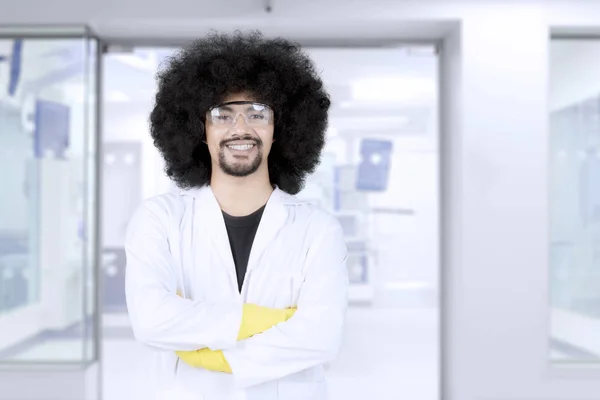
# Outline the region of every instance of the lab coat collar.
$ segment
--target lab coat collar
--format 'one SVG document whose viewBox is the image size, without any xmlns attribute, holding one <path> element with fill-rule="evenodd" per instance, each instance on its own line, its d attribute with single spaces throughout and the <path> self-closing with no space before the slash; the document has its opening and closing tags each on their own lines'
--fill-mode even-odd
<svg viewBox="0 0 600 400">
<path fill-rule="evenodd" d="M 221 209 L 210 186 L 204 186 L 195 188 L 187 189 L 181 191 L 182 196 L 189 196 L 194 199 L 195 219 L 195 229 L 210 230 L 209 234 L 214 245 L 230 273 L 232 286 L 237 290 L 237 282 L 235 268 L 228 236 Z M 260 257 L 266 248 L 272 241 L 286 222 L 288 213 L 285 207 L 303 202 L 294 196 L 287 194 L 276 186 L 266 205 L 252 247 L 248 263 L 247 274 L 259 264 Z M 244 279 L 244 287 L 241 294 L 245 293 L 247 279 Z"/>
<path fill-rule="evenodd" d="M 289 205 L 298 204 L 304 202 L 297 198 L 285 192 L 275 185 L 274 190 L 267 204 L 271 202 L 275 203 L 279 203 L 285 205 Z M 210 197 L 211 195 L 214 199 L 214 194 L 211 189 L 209 185 L 205 185 L 207 186 L 196 187 L 185 189 L 180 189 L 180 194 L 183 196 L 190 196 L 194 198 L 201 198 L 205 196 Z"/>
</svg>

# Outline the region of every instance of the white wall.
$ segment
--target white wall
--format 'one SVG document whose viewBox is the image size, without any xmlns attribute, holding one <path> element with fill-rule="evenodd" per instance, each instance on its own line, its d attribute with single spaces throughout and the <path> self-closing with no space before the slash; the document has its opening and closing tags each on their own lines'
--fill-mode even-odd
<svg viewBox="0 0 600 400">
<path fill-rule="evenodd" d="M 462 21 L 460 35 L 456 32 L 447 43 L 449 58 L 446 62 L 446 100 L 453 104 L 446 104 L 445 186 L 447 194 L 445 208 L 445 239 L 446 313 L 445 317 L 446 373 L 445 392 L 453 399 L 497 398 L 502 399 L 592 399 L 599 393 L 598 381 L 584 371 L 563 374 L 554 370 L 549 362 L 548 238 L 547 189 L 548 43 L 552 13 L 540 7 L 524 5 L 518 8 L 513 5 L 468 14 Z M 573 2 L 572 7 L 583 14 L 591 12 Z"/>
<path fill-rule="evenodd" d="M 447 234 L 456 256 L 449 258 L 450 296 L 456 307 L 450 307 L 448 318 L 451 354 L 449 376 L 462 395 L 474 399 L 490 392 L 499 398 L 522 398 L 557 395 L 537 378 L 548 354 L 546 321 L 548 312 L 546 277 L 547 273 L 546 152 L 546 81 L 547 33 L 543 16 L 535 10 L 524 7 L 518 14 L 511 10 L 496 12 L 463 21 L 461 51 L 462 56 L 460 133 L 461 139 L 460 156 L 449 179 L 461 185 L 455 198 L 457 204 L 446 212 L 460 211 L 461 219 L 448 228 Z M 452 245 L 455 236 L 460 241 Z"/>
</svg>

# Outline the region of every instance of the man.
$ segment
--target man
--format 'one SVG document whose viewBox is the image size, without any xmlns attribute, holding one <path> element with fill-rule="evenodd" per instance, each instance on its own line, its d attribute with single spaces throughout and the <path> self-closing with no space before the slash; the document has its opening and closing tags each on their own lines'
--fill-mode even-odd
<svg viewBox="0 0 600 400">
<path fill-rule="evenodd" d="M 126 292 L 131 323 L 137 339 L 153 349 L 152 374 L 145 381 L 157 398 L 220 400 L 236 399 L 261 400 L 326 399 L 324 365 L 333 360 L 339 350 L 347 301 L 346 249 L 341 228 L 335 217 L 293 196 L 302 188 L 305 177 L 317 167 L 324 142 L 330 100 L 311 62 L 298 46 L 283 39 L 267 40 L 257 33 L 212 36 L 197 41 L 176 55 L 159 75 L 159 88 L 150 120 L 152 138 L 166 161 L 166 171 L 182 191 L 147 199 L 136 212 L 129 225 L 126 244 L 127 260 Z"/>
</svg>

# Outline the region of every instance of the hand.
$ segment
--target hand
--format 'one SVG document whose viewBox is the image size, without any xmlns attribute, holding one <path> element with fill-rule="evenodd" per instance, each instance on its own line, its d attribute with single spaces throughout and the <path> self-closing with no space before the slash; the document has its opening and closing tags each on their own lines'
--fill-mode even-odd
<svg viewBox="0 0 600 400">
<path fill-rule="evenodd" d="M 242 321 L 238 335 L 238 340 L 242 340 L 263 332 L 280 323 L 287 321 L 295 314 L 296 308 L 280 309 L 259 306 L 254 304 L 244 304 L 243 308 Z M 218 350 L 214 351 L 207 348 L 191 351 L 176 351 L 177 356 L 184 362 L 192 367 L 204 369 L 217 372 L 232 373 L 231 369 L 222 351 Z M 181 292 L 176 293 L 181 297 Z"/>
<path fill-rule="evenodd" d="M 278 324 L 286 321 L 294 315 L 296 308 L 280 309 L 265 307 L 252 304 L 244 304 L 241 324 L 237 340 L 243 340 L 263 332 Z M 182 297 L 181 292 L 177 291 L 177 295 Z"/>
<path fill-rule="evenodd" d="M 242 340 L 263 332 L 278 324 L 286 321 L 294 315 L 296 308 L 280 309 L 264 307 L 253 304 L 244 304 L 243 307 L 242 323 L 239 331 L 238 340 Z"/>
<path fill-rule="evenodd" d="M 187 364 L 195 368 L 202 368 L 208 370 L 217 372 L 232 373 L 231 367 L 230 367 L 221 350 L 213 351 L 207 348 L 206 348 L 194 351 L 177 351 L 176 353 L 181 360 Z"/>
</svg>

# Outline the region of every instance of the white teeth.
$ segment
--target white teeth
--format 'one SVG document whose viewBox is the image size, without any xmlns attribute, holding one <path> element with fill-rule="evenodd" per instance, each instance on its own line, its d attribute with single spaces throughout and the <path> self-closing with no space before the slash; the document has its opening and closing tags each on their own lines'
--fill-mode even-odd
<svg viewBox="0 0 600 400">
<path fill-rule="evenodd" d="M 246 144 L 242 145 L 229 145 L 228 147 L 235 150 L 248 150 L 250 149 L 255 145 L 251 144 Z"/>
</svg>

